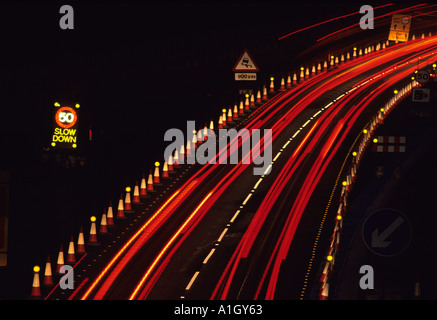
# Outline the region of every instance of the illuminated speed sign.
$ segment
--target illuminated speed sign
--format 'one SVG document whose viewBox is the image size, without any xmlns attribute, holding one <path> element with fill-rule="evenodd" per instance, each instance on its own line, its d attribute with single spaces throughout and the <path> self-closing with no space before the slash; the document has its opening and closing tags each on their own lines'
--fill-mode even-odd
<svg viewBox="0 0 437 320">
<path fill-rule="evenodd" d="M 421 83 L 422 84 L 426 83 L 430 78 L 430 73 L 428 71 L 424 70 L 419 70 L 416 74 L 415 78 L 417 82 Z"/>
<path fill-rule="evenodd" d="M 77 114 L 76 112 L 73 108 L 65 106 L 67 107 L 62 107 L 56 112 L 55 116 L 55 120 L 58 126 L 62 128 L 70 128 L 74 126 L 76 124 L 77 120 Z"/>
<path fill-rule="evenodd" d="M 53 132 L 51 140 L 51 146 L 58 148 L 77 148 L 78 126 L 78 114 L 77 109 L 81 106 L 77 103 L 74 108 L 69 106 L 62 106 L 58 103 L 55 103 L 56 110 L 54 118 L 54 125 Z"/>
</svg>

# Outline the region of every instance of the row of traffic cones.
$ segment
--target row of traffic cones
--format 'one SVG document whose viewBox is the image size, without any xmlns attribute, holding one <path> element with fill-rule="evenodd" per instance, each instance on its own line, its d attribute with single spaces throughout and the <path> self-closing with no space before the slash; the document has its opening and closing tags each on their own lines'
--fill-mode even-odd
<svg viewBox="0 0 437 320">
<path fill-rule="evenodd" d="M 145 199 L 149 197 L 149 194 L 155 192 L 157 187 L 163 185 L 162 181 L 170 177 L 169 173 L 174 172 L 174 168 L 173 164 L 168 165 L 165 161 L 161 175 L 158 161 L 156 162 L 154 171 L 150 170 L 147 182 L 145 173 L 143 175 L 140 186 L 137 181 L 133 191 L 133 197 L 131 197 L 131 188 L 127 186 L 125 196 L 121 195 L 118 204 L 117 211 L 115 217 L 111 200 L 107 209 L 101 216 L 100 224 L 97 228 L 97 219 L 94 215 L 90 219 L 90 229 L 87 243 L 81 226 L 77 240 L 75 245 L 73 236 L 71 236 L 68 246 L 68 250 L 65 257 L 62 244 L 58 253 L 55 268 L 55 273 L 52 272 L 52 265 L 50 256 L 47 257 L 42 285 L 46 287 L 53 287 L 56 283 L 53 276 L 61 276 L 61 266 L 66 265 L 74 266 L 86 253 L 86 246 L 95 246 L 100 244 L 99 239 L 100 235 L 107 235 L 110 228 L 115 228 L 115 218 L 120 219 L 127 219 L 126 214 L 134 212 L 133 207 L 135 204 L 139 204 Z M 32 285 L 31 298 L 36 299 L 41 298 L 40 277 L 39 279 L 40 266 L 34 266 L 34 276 Z"/>
<path fill-rule="evenodd" d="M 294 85 L 306 80 L 315 75 L 333 68 L 343 63 L 352 59 L 372 52 L 377 51 L 384 49 L 390 44 L 387 40 L 386 42 L 380 43 L 363 48 L 359 48 L 354 47 L 351 54 L 351 52 L 347 52 L 336 56 L 332 55 L 328 55 L 328 59 L 313 65 L 310 69 L 310 67 L 301 67 L 299 71 L 287 75 L 286 79 L 282 76 L 279 91 L 283 91 L 289 89 Z M 271 83 L 271 87 L 273 86 Z"/>
<path fill-rule="evenodd" d="M 411 93 L 413 88 L 419 86 L 418 82 L 413 81 L 400 90 L 395 92 L 395 94 L 372 118 L 368 125 L 362 132 L 362 137 L 357 146 L 356 150 L 352 151 L 352 160 L 347 172 L 345 180 L 342 182 L 342 186 L 337 214 L 333 232 L 330 239 L 330 245 L 324 263 L 319 281 L 320 282 L 319 295 L 319 300 L 327 300 L 329 296 L 329 281 L 334 268 L 335 257 L 339 250 L 340 238 L 343 227 L 343 219 L 347 211 L 348 203 L 348 197 L 351 191 L 356 178 L 358 169 L 362 158 L 366 149 L 372 141 L 372 137 L 374 132 L 379 125 L 383 124 L 384 119 L 402 99 L 406 97 Z"/>
</svg>

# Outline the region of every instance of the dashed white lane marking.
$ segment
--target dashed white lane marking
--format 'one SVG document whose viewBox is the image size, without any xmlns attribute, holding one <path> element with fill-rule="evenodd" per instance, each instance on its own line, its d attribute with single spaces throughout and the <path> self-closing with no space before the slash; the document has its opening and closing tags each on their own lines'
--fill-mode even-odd
<svg viewBox="0 0 437 320">
<path fill-rule="evenodd" d="M 278 152 L 273 160 L 273 162 L 276 161 L 279 156 L 280 156 L 281 152 Z"/>
<path fill-rule="evenodd" d="M 311 122 L 311 119 L 307 120 L 304 124 L 305 125 L 302 125 L 303 128 L 309 123 Z"/>
<path fill-rule="evenodd" d="M 196 271 L 192 277 L 190 281 L 186 287 L 185 290 L 188 291 L 189 291 L 192 285 L 196 279 L 199 273 L 199 271 Z"/>
<path fill-rule="evenodd" d="M 319 110 L 318 112 L 313 115 L 313 118 L 317 116 L 318 114 L 322 112 L 322 110 Z"/>
<path fill-rule="evenodd" d="M 240 210 L 237 210 L 234 215 L 230 221 L 230 223 L 233 223 L 239 214 L 240 212 Z"/>
<path fill-rule="evenodd" d="M 218 239 L 217 238 L 217 242 L 221 242 L 221 241 L 225 235 L 228 230 L 228 228 L 225 228 L 222 232 Z"/>
<path fill-rule="evenodd" d="M 282 147 L 280 151 L 276 155 L 272 162 L 276 161 L 283 151 L 294 138 L 298 135 L 301 130 L 305 127 L 318 115 L 324 110 L 328 108 L 335 102 L 340 99 L 344 96 L 357 88 L 355 87 L 341 95 L 323 107 L 317 112 L 308 120 L 304 124 L 301 128 L 296 131 L 293 135 Z M 269 166 L 261 177 L 256 183 L 241 205 L 240 204 L 240 209 L 243 209 L 246 204 L 265 176 L 269 172 L 272 167 L 272 163 Z M 222 232 L 216 242 L 216 247 L 220 243 L 227 232 L 231 223 L 235 221 L 239 214 L 241 210 L 237 210 L 227 225 L 227 226 Z M 196 271 L 188 284 L 184 290 L 189 291 L 200 272 Z M 203 261 L 203 264 L 207 264 L 217 248 L 213 248 L 206 257 Z M 185 295 L 180 297 L 184 300 Z"/>
<path fill-rule="evenodd" d="M 217 249 L 213 248 L 204 260 L 203 263 L 203 264 L 207 264 L 208 261 L 215 251 Z"/>
<path fill-rule="evenodd" d="M 259 185 L 263 179 L 264 178 L 260 178 L 257 182 L 253 188 L 253 189 L 257 189 Z"/>
</svg>

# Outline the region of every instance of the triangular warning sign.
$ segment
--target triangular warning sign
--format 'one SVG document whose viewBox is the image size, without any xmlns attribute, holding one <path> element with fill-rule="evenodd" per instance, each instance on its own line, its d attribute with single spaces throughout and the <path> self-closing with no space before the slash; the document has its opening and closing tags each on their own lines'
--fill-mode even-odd
<svg viewBox="0 0 437 320">
<path fill-rule="evenodd" d="M 245 49 L 242 54 L 233 68 L 233 72 L 259 72 L 259 70 L 258 66 L 257 66 L 247 50 L 248 49 Z"/>
</svg>

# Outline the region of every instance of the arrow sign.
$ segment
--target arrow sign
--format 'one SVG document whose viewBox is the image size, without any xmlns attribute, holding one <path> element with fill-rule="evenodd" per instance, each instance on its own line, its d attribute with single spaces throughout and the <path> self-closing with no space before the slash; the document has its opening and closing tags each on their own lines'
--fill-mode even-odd
<svg viewBox="0 0 437 320">
<path fill-rule="evenodd" d="M 408 246 L 411 240 L 412 234 L 412 230 L 411 225 L 405 215 L 397 210 L 388 208 L 384 208 L 371 213 L 365 220 L 363 224 L 362 233 L 363 240 L 368 249 L 377 255 L 386 256 L 392 256 L 403 252 Z"/>
<path fill-rule="evenodd" d="M 375 248 L 384 248 L 390 245 L 391 241 L 386 241 L 387 238 L 406 220 L 402 217 L 398 217 L 395 221 L 380 234 L 378 228 L 376 228 L 372 234 L 372 247 Z"/>
</svg>

